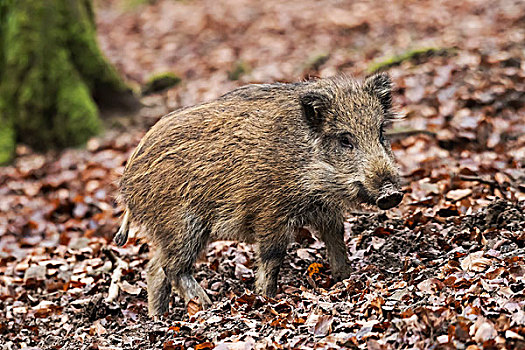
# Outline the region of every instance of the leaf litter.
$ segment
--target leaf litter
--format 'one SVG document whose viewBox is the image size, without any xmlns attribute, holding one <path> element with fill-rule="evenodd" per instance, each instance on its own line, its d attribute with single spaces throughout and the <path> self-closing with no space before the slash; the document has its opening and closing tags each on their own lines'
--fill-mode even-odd
<svg viewBox="0 0 525 350">
<path fill-rule="evenodd" d="M 161 94 L 144 98 L 149 106 L 138 119 L 122 121 L 103 136 L 89 141 L 85 150 L 71 150 L 43 155 L 19 145 L 16 163 L 0 170 L 0 342 L 5 349 L 311 349 L 353 348 L 370 349 L 424 348 L 433 349 L 525 349 L 525 167 L 525 32 L 522 25 L 525 7 L 521 1 L 484 1 L 459 3 L 451 1 L 336 2 L 218 1 L 205 0 L 186 2 L 159 0 L 125 11 L 120 0 L 97 1 L 98 35 L 104 52 L 126 78 L 142 85 L 153 72 L 172 71 L 181 76 L 182 83 Z M 396 102 L 405 118 L 394 124 L 389 134 L 405 180 L 405 197 L 400 207 L 385 213 L 367 209 L 349 214 L 345 235 L 353 270 L 347 281 L 333 282 L 323 246 L 306 228 L 290 246 L 280 274 L 278 295 L 270 299 L 254 294 L 254 250 L 248 243 L 214 242 L 196 267 L 196 277 L 215 304 L 205 311 L 194 301 L 187 306 L 175 295 L 168 315 L 155 319 L 148 318 L 145 271 L 150 249 L 134 236 L 124 248 L 111 243 L 121 212 L 114 199 L 118 179 L 127 159 L 147 128 L 169 110 L 215 97 L 235 87 L 250 82 L 293 81 L 301 77 L 330 75 L 339 71 L 361 77 L 382 57 L 400 57 L 416 48 L 454 48 L 453 53 L 400 61 L 388 70 L 397 85 Z M 230 72 L 239 64 L 250 68 L 229 79 Z M 313 51 L 328 53 L 311 65 Z"/>
</svg>

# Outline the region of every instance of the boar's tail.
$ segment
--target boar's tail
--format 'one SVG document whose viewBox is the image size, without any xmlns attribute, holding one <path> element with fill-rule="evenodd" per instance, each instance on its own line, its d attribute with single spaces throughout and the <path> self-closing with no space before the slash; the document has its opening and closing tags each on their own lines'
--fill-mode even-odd
<svg viewBox="0 0 525 350">
<path fill-rule="evenodd" d="M 118 246 L 122 246 L 126 243 L 128 239 L 129 229 L 129 211 L 126 207 L 126 209 L 123 216 L 122 223 L 119 230 L 114 237 L 114 241 Z"/>
</svg>

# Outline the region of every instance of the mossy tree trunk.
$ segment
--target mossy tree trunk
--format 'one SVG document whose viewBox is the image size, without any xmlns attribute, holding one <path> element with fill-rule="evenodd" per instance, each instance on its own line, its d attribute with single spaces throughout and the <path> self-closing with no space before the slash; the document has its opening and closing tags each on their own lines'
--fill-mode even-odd
<svg viewBox="0 0 525 350">
<path fill-rule="evenodd" d="M 113 67 L 106 61 L 97 44 L 93 8 L 90 0 L 0 0 L 0 164 L 12 159 L 16 142 L 23 142 L 38 150 L 42 150 L 79 145 L 100 131 L 99 108 L 122 109 L 130 111 L 141 106 L 130 90 L 122 81 Z"/>
</svg>

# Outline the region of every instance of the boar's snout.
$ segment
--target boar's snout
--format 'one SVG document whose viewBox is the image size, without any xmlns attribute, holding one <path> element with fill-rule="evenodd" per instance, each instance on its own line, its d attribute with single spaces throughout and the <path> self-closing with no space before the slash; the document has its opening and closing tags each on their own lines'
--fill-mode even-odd
<svg viewBox="0 0 525 350">
<path fill-rule="evenodd" d="M 380 197 L 376 200 L 376 205 L 381 209 L 386 210 L 394 207 L 398 205 L 401 201 L 403 197 L 403 193 L 392 184 L 389 182 L 382 186 Z"/>
</svg>

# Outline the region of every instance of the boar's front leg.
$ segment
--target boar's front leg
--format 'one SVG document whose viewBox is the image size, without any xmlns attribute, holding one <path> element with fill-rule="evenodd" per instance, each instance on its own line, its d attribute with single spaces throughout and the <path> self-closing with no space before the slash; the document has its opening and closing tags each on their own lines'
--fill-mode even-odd
<svg viewBox="0 0 525 350">
<path fill-rule="evenodd" d="M 350 276 L 350 263 L 348 258 L 347 249 L 344 240 L 344 225 L 342 219 L 340 222 L 329 224 L 331 225 L 324 225 L 318 228 L 320 234 L 320 238 L 325 242 L 328 257 L 333 276 L 336 281 L 344 280 Z"/>
<path fill-rule="evenodd" d="M 269 297 L 274 297 L 277 291 L 277 284 L 279 271 L 284 259 L 288 242 L 288 236 L 286 233 L 280 234 L 278 233 L 283 231 L 280 227 L 274 230 L 269 227 L 265 227 L 265 234 L 257 235 L 257 256 L 258 262 L 255 285 L 256 287 L 256 292 Z"/>
</svg>

